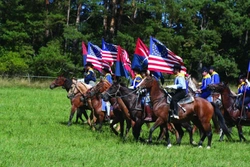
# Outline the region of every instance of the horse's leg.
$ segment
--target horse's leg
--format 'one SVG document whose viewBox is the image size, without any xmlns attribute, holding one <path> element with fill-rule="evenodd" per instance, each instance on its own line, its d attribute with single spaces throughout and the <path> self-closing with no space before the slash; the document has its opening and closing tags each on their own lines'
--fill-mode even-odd
<svg viewBox="0 0 250 167">
<path fill-rule="evenodd" d="M 179 145 L 181 144 L 181 141 L 184 134 L 184 132 L 182 128 L 180 123 L 175 123 L 174 126 L 177 132 L 178 132 L 178 136 L 176 138 L 178 146 Z"/>
<path fill-rule="evenodd" d="M 236 125 L 238 131 L 238 135 L 241 143 L 243 141 L 241 140 L 246 141 L 246 139 L 243 134 L 242 127 L 241 125 Z"/>
<path fill-rule="evenodd" d="M 118 133 L 114 127 L 114 125 L 118 123 L 119 121 L 120 120 L 116 117 L 115 117 L 110 125 L 111 130 L 117 135 L 118 135 Z"/>
<path fill-rule="evenodd" d="M 159 125 L 163 124 L 163 123 L 162 119 L 158 117 L 156 121 L 150 129 L 149 133 L 148 142 L 151 143 L 152 143 L 152 135 L 155 129 L 159 127 Z M 167 129 L 167 124 L 166 127 Z"/>
<path fill-rule="evenodd" d="M 72 103 L 70 115 L 69 117 L 68 126 L 72 125 L 72 119 L 76 110 L 77 110 L 77 107 L 73 104 Z"/>
<path fill-rule="evenodd" d="M 197 144 L 193 139 L 193 128 L 190 122 L 185 122 L 181 124 L 182 127 L 186 129 L 186 130 L 189 134 L 190 144 L 192 145 L 196 145 Z"/>
<path fill-rule="evenodd" d="M 199 143 L 198 144 L 199 147 L 202 147 L 202 144 L 204 140 L 207 136 L 208 140 L 207 148 L 209 148 L 207 149 L 211 148 L 212 134 L 212 127 L 210 122 L 202 122 L 203 132 L 203 134 L 201 138 Z"/>
<path fill-rule="evenodd" d="M 136 141 L 140 140 L 139 139 L 140 134 L 141 130 L 141 128 L 144 122 L 140 119 L 138 119 L 135 123 L 132 129 L 133 131 L 133 135 Z"/>
<path fill-rule="evenodd" d="M 164 138 L 166 131 L 165 127 L 164 126 L 160 126 L 160 132 L 158 137 L 157 140 L 158 141 L 162 140 Z"/>
</svg>

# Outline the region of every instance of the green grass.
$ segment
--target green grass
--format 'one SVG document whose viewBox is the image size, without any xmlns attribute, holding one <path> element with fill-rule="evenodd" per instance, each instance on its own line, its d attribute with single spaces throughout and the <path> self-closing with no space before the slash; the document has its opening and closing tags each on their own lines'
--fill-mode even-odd
<svg viewBox="0 0 250 167">
<path fill-rule="evenodd" d="M 216 167 L 214 166 L 223 167 L 227 166 L 238 167 L 249 166 L 250 147 L 249 142 L 218 142 L 219 137 L 217 133 L 213 135 L 212 147 L 209 151 L 205 147 L 207 143 L 207 138 L 204 143 L 204 148 L 200 149 L 189 145 L 187 132 L 185 135 L 181 146 L 174 145 L 170 149 L 167 149 L 163 142 L 156 142 L 155 140 L 159 132 L 158 129 L 154 134 L 154 143 L 151 145 L 135 142 L 130 131 L 128 139 L 124 142 L 110 131 L 108 125 L 104 125 L 102 133 L 91 130 L 86 123 L 82 124 L 73 124 L 70 128 L 67 125 L 70 109 L 70 103 L 66 96 L 66 91 L 60 88 L 49 90 L 48 85 L 38 86 L 27 85 L 17 86 L 11 84 L 0 82 L 0 167 L 31 166 L 99 166 L 122 166 L 126 167 L 137 166 L 168 166 L 172 167 L 179 166 L 184 167 L 195 166 Z M 146 126 L 144 126 L 141 135 L 145 139 L 148 135 L 148 130 Z M 249 127 L 244 127 L 244 133 L 247 139 L 249 139 Z M 234 127 L 233 138 L 239 140 Z M 175 137 L 171 134 L 171 140 L 173 144 L 175 143 Z M 196 142 L 200 139 L 196 133 L 194 137 Z"/>
</svg>

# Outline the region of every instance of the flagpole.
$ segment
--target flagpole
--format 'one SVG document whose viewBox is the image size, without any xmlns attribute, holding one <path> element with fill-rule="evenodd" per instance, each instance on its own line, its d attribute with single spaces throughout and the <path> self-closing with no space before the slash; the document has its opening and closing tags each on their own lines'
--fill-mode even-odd
<svg viewBox="0 0 250 167">
<path fill-rule="evenodd" d="M 242 119 L 242 115 L 244 106 L 244 102 L 246 94 L 246 89 L 245 87 L 244 91 L 242 103 L 241 112 L 241 117 Z M 250 67 L 250 62 L 249 60 L 248 70 L 246 79 L 248 79 L 249 75 Z M 247 84 L 248 84 L 248 83 L 247 82 Z"/>
</svg>

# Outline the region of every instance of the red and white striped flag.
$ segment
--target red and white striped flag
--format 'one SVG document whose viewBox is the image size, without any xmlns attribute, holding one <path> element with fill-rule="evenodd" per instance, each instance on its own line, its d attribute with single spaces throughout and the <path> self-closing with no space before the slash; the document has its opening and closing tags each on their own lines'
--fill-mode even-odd
<svg viewBox="0 0 250 167">
<path fill-rule="evenodd" d="M 150 37 L 150 51 L 148 63 L 148 70 L 152 71 L 156 71 L 165 73 L 169 74 L 173 74 L 173 68 L 174 64 L 180 64 L 181 66 L 181 71 L 184 73 L 186 73 L 186 68 L 184 65 L 182 58 L 178 56 L 175 54 L 159 41 L 156 39 L 152 37 Z"/>
</svg>

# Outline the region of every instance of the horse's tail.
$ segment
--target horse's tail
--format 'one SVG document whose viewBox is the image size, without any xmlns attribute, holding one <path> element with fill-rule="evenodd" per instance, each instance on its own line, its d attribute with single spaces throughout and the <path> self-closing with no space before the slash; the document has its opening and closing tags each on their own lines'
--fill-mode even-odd
<svg viewBox="0 0 250 167">
<path fill-rule="evenodd" d="M 225 120 L 220 110 L 214 102 L 211 102 L 211 104 L 212 104 L 214 108 L 214 112 L 215 114 L 218 118 L 219 124 L 220 122 L 220 127 L 223 131 L 223 132 L 231 142 L 232 140 L 231 133 L 228 128 L 225 122 Z"/>
</svg>

